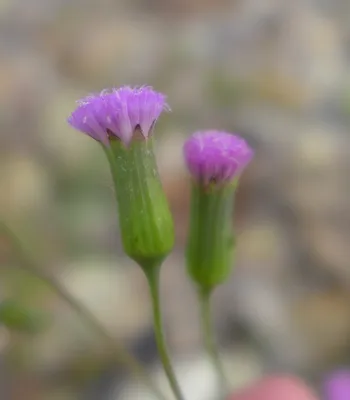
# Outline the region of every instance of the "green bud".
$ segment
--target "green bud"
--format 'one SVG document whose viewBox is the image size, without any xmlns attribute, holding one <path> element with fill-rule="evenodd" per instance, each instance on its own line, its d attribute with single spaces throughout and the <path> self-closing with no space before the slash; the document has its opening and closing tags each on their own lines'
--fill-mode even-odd
<svg viewBox="0 0 350 400">
<path fill-rule="evenodd" d="M 234 241 L 232 222 L 233 197 L 235 185 L 231 184 L 220 187 L 214 185 L 206 186 L 201 185 L 194 182 L 192 186 L 190 226 L 187 247 L 187 266 L 188 272 L 192 279 L 205 291 L 210 291 L 217 285 L 225 281 L 231 272 Z"/>
<path fill-rule="evenodd" d="M 174 240 L 174 233 L 173 220 L 169 207 L 159 176 L 153 148 L 153 137 L 144 138 L 142 134 L 136 130 L 131 142 L 127 145 L 117 138 L 112 138 L 109 146 L 103 146 L 109 162 L 115 187 L 123 246 L 127 255 L 134 260 L 145 270 L 161 263 L 173 248 Z"/>
</svg>

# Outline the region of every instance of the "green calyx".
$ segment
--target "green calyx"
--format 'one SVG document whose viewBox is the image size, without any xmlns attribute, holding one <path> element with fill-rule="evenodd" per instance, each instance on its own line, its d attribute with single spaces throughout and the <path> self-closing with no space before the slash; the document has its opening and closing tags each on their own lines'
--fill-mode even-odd
<svg viewBox="0 0 350 400">
<path fill-rule="evenodd" d="M 188 273 L 203 292 L 210 292 L 213 288 L 227 279 L 230 273 L 233 261 L 234 239 L 232 224 L 232 213 L 235 184 L 228 185 L 224 187 L 204 187 L 193 182 L 191 200 L 191 211 L 189 232 L 186 256 Z"/>
<path fill-rule="evenodd" d="M 173 248 L 174 240 L 174 232 L 173 221 L 169 206 L 162 187 L 153 150 L 153 143 L 152 138 L 145 139 L 140 137 L 134 138 L 128 146 L 117 139 L 111 139 L 109 147 L 103 147 L 108 158 L 115 187 L 123 246 L 127 255 L 134 260 L 145 270 L 159 265 Z"/>
</svg>

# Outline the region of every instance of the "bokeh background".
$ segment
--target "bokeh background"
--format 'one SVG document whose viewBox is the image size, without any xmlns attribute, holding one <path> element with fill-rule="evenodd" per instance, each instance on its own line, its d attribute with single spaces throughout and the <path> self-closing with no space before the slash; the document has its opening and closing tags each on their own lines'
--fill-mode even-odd
<svg viewBox="0 0 350 400">
<path fill-rule="evenodd" d="M 106 159 L 94 141 L 68 127 L 66 119 L 80 96 L 112 86 L 149 84 L 167 94 L 173 112 L 162 116 L 156 127 L 158 160 L 162 177 L 175 219 L 177 236 L 175 249 L 162 270 L 162 291 L 167 335 L 178 371 L 189 399 L 212 399 L 216 384 L 202 349 L 194 291 L 185 274 L 183 254 L 189 206 L 188 178 L 183 166 L 181 147 L 185 137 L 197 129 L 215 128 L 238 132 L 256 149 L 256 157 L 242 179 L 235 207 L 237 242 L 235 269 L 229 282 L 216 291 L 214 302 L 216 331 L 234 388 L 243 386 L 267 372 L 290 372 L 300 375 L 318 389 L 325 373 L 350 362 L 350 204 L 349 200 L 350 48 L 350 2 L 341 0 L 0 0 L 0 216 L 27 247 L 24 257 L 4 233 L 0 238 L 0 398 L 5 400 L 146 399 L 146 393 L 112 357 L 104 342 L 46 285 L 24 270 L 28 259 L 54 274 L 59 282 L 94 312 L 104 326 L 138 356 L 155 378 L 161 380 L 151 326 L 151 313 L 146 283 L 139 269 L 122 254 L 113 190 Z"/>
</svg>

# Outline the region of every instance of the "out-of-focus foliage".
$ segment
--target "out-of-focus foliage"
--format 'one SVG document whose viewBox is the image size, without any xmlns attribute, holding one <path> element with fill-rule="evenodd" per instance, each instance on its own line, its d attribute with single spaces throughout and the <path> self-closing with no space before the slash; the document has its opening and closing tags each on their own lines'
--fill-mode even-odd
<svg viewBox="0 0 350 400">
<path fill-rule="evenodd" d="M 4 325 L 10 329 L 19 332 L 28 333 L 32 334 L 37 333 L 44 329 L 47 325 L 48 320 L 46 315 L 41 312 L 37 310 L 30 309 L 23 305 L 12 299 L 5 299 L 0 304 L 0 324 Z"/>
</svg>

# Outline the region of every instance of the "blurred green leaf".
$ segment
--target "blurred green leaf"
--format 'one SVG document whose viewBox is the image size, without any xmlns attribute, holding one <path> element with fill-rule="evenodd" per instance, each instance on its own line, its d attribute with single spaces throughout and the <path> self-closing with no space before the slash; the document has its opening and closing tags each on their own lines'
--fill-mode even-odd
<svg viewBox="0 0 350 400">
<path fill-rule="evenodd" d="M 342 110 L 345 114 L 349 116 L 350 114 L 350 91 L 349 87 L 346 87 L 346 88 L 342 94 L 341 99 L 341 104 Z"/>
<path fill-rule="evenodd" d="M 222 107 L 229 107 L 231 108 L 239 103 L 244 98 L 249 95 L 249 87 L 246 82 L 227 76 L 220 71 L 213 71 L 212 75 L 208 77 L 207 84 L 207 95 L 213 104 L 213 106 Z"/>
<path fill-rule="evenodd" d="M 41 331 L 47 326 L 48 322 L 48 315 L 40 311 L 27 308 L 16 301 L 11 299 L 6 299 L 0 303 L 0 323 L 4 325 L 8 328 L 15 331 L 20 332 L 26 333 L 33 334 L 37 333 Z"/>
</svg>

